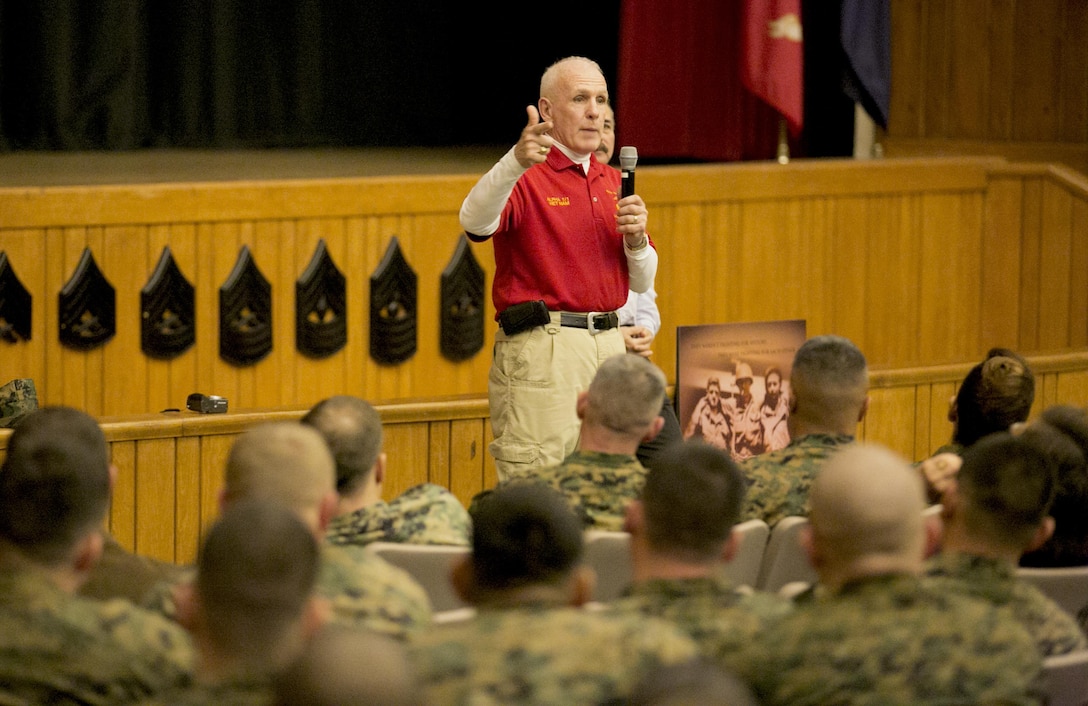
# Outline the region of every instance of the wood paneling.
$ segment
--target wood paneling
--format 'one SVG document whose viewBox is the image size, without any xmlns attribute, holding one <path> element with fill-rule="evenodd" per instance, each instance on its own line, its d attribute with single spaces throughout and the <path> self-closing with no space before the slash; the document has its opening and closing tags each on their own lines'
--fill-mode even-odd
<svg viewBox="0 0 1088 706">
<path fill-rule="evenodd" d="M 1088 4 L 1081 1 L 1052 0 L 898 0 L 892 3 L 892 58 L 889 139 L 976 140 L 997 143 L 1065 143 L 1088 146 Z"/>
<path fill-rule="evenodd" d="M 232 410 L 308 405 L 340 391 L 380 402 L 485 393 L 494 315 L 487 297 L 485 346 L 469 361 L 449 362 L 439 353 L 439 278 L 457 244 L 459 197 L 472 179 L 455 176 L 208 184 L 0 189 L 0 246 L 34 297 L 33 338 L 17 344 L 0 343 L 3 377 L 33 377 L 43 403 L 73 405 L 97 415 L 153 413 L 182 406 L 188 393 L 197 391 L 227 396 Z M 663 321 L 653 360 L 675 380 L 675 327 L 719 322 L 805 319 L 810 333 L 835 333 L 855 339 L 876 367 L 906 367 L 969 359 L 995 344 L 1030 352 L 1061 351 L 1088 342 L 1088 183 L 1069 169 L 983 158 L 956 159 L 837 160 L 656 167 L 641 169 L 640 189 L 651 210 L 650 227 L 661 258 L 656 284 Z M 218 355 L 218 293 L 244 245 L 273 290 L 273 352 L 254 366 L 236 367 Z M 395 236 L 419 280 L 417 353 L 401 365 L 380 365 L 369 357 L 369 278 Z M 148 360 L 139 349 L 139 293 L 167 245 L 196 289 L 197 344 L 174 361 Z M 294 325 L 295 283 L 322 239 L 347 279 L 348 346 L 328 359 L 310 360 L 296 353 Z M 84 353 L 63 348 L 57 341 L 57 295 L 88 246 L 117 291 L 117 337 L 99 349 Z M 489 281 L 494 265 L 490 243 L 471 246 Z"/>
</svg>

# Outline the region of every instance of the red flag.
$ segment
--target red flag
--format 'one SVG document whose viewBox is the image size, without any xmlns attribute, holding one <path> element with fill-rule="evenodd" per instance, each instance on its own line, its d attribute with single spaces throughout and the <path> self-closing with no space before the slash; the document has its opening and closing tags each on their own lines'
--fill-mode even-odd
<svg viewBox="0 0 1088 706">
<path fill-rule="evenodd" d="M 745 23 L 742 77 L 748 89 L 782 114 L 787 119 L 791 134 L 798 135 L 803 124 L 803 54 L 801 16 L 801 0 L 748 0 L 745 4 Z"/>
</svg>

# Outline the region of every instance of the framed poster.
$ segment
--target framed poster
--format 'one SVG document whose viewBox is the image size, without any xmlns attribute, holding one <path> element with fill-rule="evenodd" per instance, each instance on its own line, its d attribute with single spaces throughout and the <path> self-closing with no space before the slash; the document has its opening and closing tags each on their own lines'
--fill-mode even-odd
<svg viewBox="0 0 1088 706">
<path fill-rule="evenodd" d="M 736 461 L 788 445 L 789 382 L 794 353 L 806 341 L 806 323 L 802 320 L 717 324 L 677 327 L 676 409 L 684 438 L 699 438 L 728 451 Z"/>
</svg>

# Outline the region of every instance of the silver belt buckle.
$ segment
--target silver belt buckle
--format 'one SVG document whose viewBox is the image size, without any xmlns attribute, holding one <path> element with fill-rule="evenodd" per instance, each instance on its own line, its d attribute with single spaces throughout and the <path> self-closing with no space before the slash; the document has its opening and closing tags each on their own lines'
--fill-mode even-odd
<svg viewBox="0 0 1088 706">
<path fill-rule="evenodd" d="M 590 334 L 594 336 L 601 332 L 603 329 L 599 329 L 595 327 L 595 317 L 608 313 L 606 312 L 590 312 L 586 314 L 587 328 Z"/>
</svg>

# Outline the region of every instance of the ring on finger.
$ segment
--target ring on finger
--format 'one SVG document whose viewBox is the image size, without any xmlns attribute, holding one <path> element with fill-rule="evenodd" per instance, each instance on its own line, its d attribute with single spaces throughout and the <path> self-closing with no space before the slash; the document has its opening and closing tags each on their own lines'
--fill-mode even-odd
<svg viewBox="0 0 1088 706">
<path fill-rule="evenodd" d="M 547 154 L 549 149 L 547 146 L 542 145 L 539 150 L 541 154 Z"/>
</svg>

